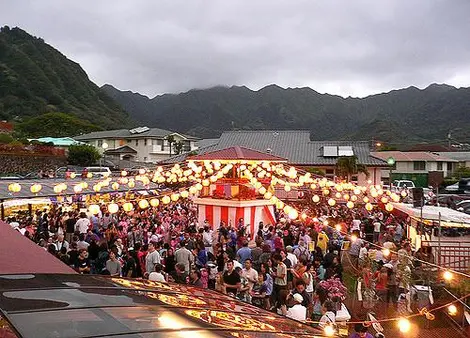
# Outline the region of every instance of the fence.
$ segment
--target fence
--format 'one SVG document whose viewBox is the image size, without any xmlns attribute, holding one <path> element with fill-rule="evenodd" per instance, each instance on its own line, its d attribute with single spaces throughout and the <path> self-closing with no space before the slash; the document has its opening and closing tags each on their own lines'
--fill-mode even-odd
<svg viewBox="0 0 470 338">
<path fill-rule="evenodd" d="M 423 246 L 430 246 L 435 257 L 436 264 L 448 268 L 453 269 L 457 271 L 466 272 L 470 270 L 470 241 L 454 241 L 442 240 L 439 247 L 439 241 L 432 240 L 423 242 Z"/>
</svg>

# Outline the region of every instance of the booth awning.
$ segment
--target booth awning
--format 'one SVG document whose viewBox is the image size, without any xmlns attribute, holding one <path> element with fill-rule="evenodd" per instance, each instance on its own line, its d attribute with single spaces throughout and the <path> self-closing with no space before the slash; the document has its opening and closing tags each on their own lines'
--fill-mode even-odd
<svg viewBox="0 0 470 338">
<path fill-rule="evenodd" d="M 394 208 L 409 215 L 411 217 L 418 219 L 423 219 L 423 221 L 438 222 L 439 220 L 444 223 L 448 226 L 461 226 L 470 227 L 470 215 L 449 208 L 443 207 L 431 206 L 425 205 L 422 209 L 422 215 L 421 212 L 421 208 L 414 208 L 412 204 L 397 203 L 393 203 Z"/>
</svg>

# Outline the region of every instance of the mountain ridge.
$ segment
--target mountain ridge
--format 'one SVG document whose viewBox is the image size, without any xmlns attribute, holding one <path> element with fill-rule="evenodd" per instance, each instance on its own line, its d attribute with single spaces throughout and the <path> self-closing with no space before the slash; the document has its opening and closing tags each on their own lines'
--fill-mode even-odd
<svg viewBox="0 0 470 338">
<path fill-rule="evenodd" d="M 470 136 L 470 89 L 470 88 L 458 88 L 449 85 L 433 83 L 421 89 L 413 86 L 372 95 L 362 98 L 343 97 L 326 93 L 320 93 L 309 87 L 287 88 L 272 84 L 255 91 L 245 86 L 218 86 L 206 89 L 195 89 L 177 94 L 155 96 L 154 98 L 132 96 L 133 104 L 128 101 L 120 90 L 109 85 L 102 89 L 126 109 L 136 121 L 152 126 L 157 126 L 203 137 L 215 137 L 225 130 L 238 129 L 310 129 L 314 139 L 377 139 L 384 142 L 398 143 L 405 138 L 406 142 L 443 142 L 449 130 L 459 128 L 456 137 L 467 140 Z M 179 117 L 183 122 L 179 123 L 175 117 Z M 378 130 L 367 130 L 368 126 Z"/>
</svg>

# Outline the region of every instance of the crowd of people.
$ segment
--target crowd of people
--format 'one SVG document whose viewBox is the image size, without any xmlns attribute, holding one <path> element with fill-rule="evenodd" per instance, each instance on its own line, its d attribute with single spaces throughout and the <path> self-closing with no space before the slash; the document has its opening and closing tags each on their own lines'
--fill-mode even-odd
<svg viewBox="0 0 470 338">
<path fill-rule="evenodd" d="M 351 210 L 344 206 L 298 206 L 305 211 L 300 220 L 292 221 L 281 213 L 276 215 L 276 224 L 259 224 L 257 234 L 248 234 L 249 225 L 240 218 L 232 227 L 223 222 L 216 226 L 207 222 L 198 225 L 196 208 L 189 200 L 129 213 L 110 214 L 104 205 L 98 214 L 91 215 L 83 211 L 65 211 L 59 208 L 37 212 L 33 217 L 9 220 L 12 226 L 81 274 L 98 274 L 136 278 L 146 278 L 153 281 L 180 283 L 219 291 L 259 307 L 302 321 L 311 320 L 323 325 L 336 322 L 336 318 L 344 308 L 343 302 L 348 292 L 342 286 L 344 260 L 348 258 L 352 267 L 360 271 L 365 288 L 373 289 L 378 297 L 396 304 L 399 298 L 399 290 L 407 288 L 400 264 L 409 266 L 410 246 L 405 240 L 404 226 L 391 215 L 378 209 L 371 212 L 364 209 Z M 375 243 L 399 252 L 398 257 L 393 254 L 388 257 L 368 243 Z M 350 242 L 349 255 L 341 255 L 345 248 L 345 232 L 358 239 Z"/>
</svg>

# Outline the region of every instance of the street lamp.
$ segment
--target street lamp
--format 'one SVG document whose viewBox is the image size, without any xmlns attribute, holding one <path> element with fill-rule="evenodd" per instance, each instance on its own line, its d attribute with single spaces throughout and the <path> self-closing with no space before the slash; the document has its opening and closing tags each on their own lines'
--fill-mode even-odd
<svg viewBox="0 0 470 338">
<path fill-rule="evenodd" d="M 388 157 L 386 161 L 389 166 L 389 179 L 390 191 L 392 188 L 392 173 L 393 167 L 395 164 L 395 159 L 392 157 Z"/>
<path fill-rule="evenodd" d="M 105 141 L 102 145 L 103 151 L 103 160 L 106 167 L 106 162 L 105 153 L 108 147 L 108 145 Z M 100 168 L 101 170 L 101 165 Z M 101 164 L 101 161 L 100 162 Z"/>
</svg>

